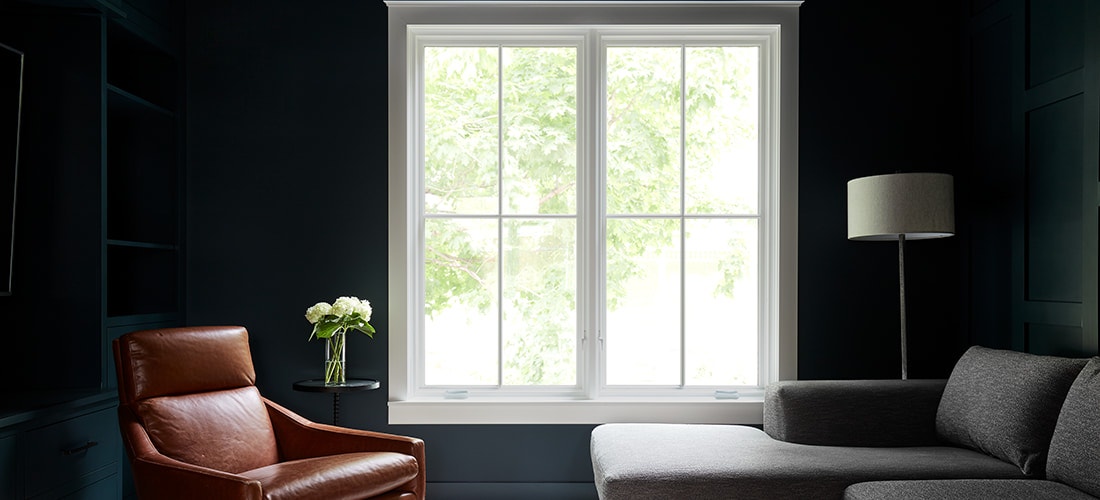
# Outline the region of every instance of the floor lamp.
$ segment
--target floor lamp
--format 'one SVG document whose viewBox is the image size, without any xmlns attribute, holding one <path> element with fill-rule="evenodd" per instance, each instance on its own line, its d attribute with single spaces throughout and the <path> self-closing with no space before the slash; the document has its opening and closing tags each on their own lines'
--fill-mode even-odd
<svg viewBox="0 0 1100 500">
<path fill-rule="evenodd" d="M 954 235 L 953 179 L 951 175 L 938 173 L 900 173 L 865 177 L 850 180 L 847 185 L 848 239 L 863 241 L 898 241 L 898 261 L 900 316 L 901 379 L 908 379 L 907 360 L 905 276 L 904 250 L 906 240 L 912 240 L 948 237 Z"/>
</svg>

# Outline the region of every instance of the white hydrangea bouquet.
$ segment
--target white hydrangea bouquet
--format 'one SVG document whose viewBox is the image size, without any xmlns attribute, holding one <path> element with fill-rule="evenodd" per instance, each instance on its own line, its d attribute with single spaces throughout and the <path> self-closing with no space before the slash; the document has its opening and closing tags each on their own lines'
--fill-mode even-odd
<svg viewBox="0 0 1100 500">
<path fill-rule="evenodd" d="M 372 338 L 376 330 L 369 322 L 372 312 L 369 301 L 347 296 L 336 298 L 332 304 L 320 302 L 308 308 L 305 313 L 305 317 L 313 326 L 310 339 L 321 338 L 326 340 L 325 359 L 325 384 L 342 384 L 346 382 L 346 365 L 345 360 L 346 332 L 353 330 L 361 332 Z"/>
</svg>

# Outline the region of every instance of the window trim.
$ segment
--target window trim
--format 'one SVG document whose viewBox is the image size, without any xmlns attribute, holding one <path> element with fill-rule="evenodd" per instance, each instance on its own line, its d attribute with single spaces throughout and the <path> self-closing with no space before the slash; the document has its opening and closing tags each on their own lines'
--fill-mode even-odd
<svg viewBox="0 0 1100 500">
<path fill-rule="evenodd" d="M 612 25 L 618 28 L 645 30 L 647 25 L 727 25 L 764 24 L 778 27 L 779 72 L 772 91 L 783 104 L 769 133 L 780 134 L 779 149 L 772 141 L 760 153 L 779 159 L 778 183 L 764 183 L 768 196 L 778 198 L 778 213 L 766 220 L 779 244 L 766 280 L 779 284 L 770 291 L 771 299 L 766 301 L 773 309 L 762 314 L 762 320 L 775 322 L 778 335 L 768 339 L 769 371 L 764 382 L 797 378 L 797 149 L 798 13 L 801 1 L 623 2 L 388 1 L 389 33 L 389 212 L 388 216 L 389 290 L 389 423 L 394 424 L 502 423 L 599 423 L 615 421 L 713 422 L 759 424 L 762 420 L 762 391 L 742 391 L 738 399 L 663 396 L 650 398 L 602 397 L 595 399 L 511 396 L 470 399 L 410 398 L 412 373 L 409 310 L 416 292 L 405 285 L 413 236 L 407 230 L 415 221 L 415 210 L 409 210 L 407 187 L 417 173 L 406 171 L 407 160 L 416 153 L 417 139 L 410 137 L 408 113 L 417 94 L 408 92 L 407 85 L 416 74 L 407 64 L 417 47 L 410 41 L 409 26 L 523 24 L 572 25 L 574 19 L 584 19 L 584 25 Z"/>
</svg>

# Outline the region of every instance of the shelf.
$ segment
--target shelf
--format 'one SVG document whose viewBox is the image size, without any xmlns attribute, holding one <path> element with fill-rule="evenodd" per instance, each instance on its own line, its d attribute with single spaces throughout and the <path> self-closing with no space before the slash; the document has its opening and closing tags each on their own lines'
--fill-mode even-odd
<svg viewBox="0 0 1100 500">
<path fill-rule="evenodd" d="M 148 242 L 123 240 L 109 239 L 107 241 L 108 246 L 140 248 L 159 250 L 178 250 L 177 246 L 169 244 L 154 243 Z"/>
<path fill-rule="evenodd" d="M 176 323 L 179 319 L 179 315 L 175 313 L 152 313 L 148 314 L 140 314 L 116 316 L 107 317 L 106 326 L 110 328 L 152 324 L 169 323 Z"/>
<path fill-rule="evenodd" d="M 19 392 L 6 392 L 4 398 L 0 402 L 0 428 L 5 428 L 26 422 L 34 422 L 39 424 L 50 421 L 48 417 L 51 413 L 74 411 L 85 407 L 113 402 L 117 397 L 117 392 L 112 389 L 72 389 L 68 390 L 42 390 Z"/>
<path fill-rule="evenodd" d="M 141 97 L 116 86 L 108 83 L 106 86 L 109 93 L 113 94 L 109 100 L 112 104 L 116 104 L 120 108 L 127 107 L 127 104 L 135 110 L 145 109 L 169 116 L 175 117 L 175 112 L 169 109 L 149 101 Z"/>
</svg>

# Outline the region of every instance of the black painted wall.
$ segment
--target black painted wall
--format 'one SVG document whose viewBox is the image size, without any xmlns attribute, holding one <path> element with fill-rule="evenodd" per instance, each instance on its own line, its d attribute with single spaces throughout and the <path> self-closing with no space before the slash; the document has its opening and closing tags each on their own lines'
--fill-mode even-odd
<svg viewBox="0 0 1100 500">
<path fill-rule="evenodd" d="M 350 293 L 372 301 L 377 338 L 353 337 L 349 346 L 352 374 L 387 381 L 386 238 L 386 8 L 382 1 L 194 0 L 187 7 L 188 160 L 187 305 L 189 324 L 242 324 L 250 329 L 261 391 L 311 419 L 328 420 L 332 406 L 325 395 L 292 392 L 292 381 L 318 375 L 322 347 L 306 342 L 310 327 L 301 314 L 312 303 Z M 893 378 L 898 376 L 897 247 L 889 243 L 855 243 L 846 240 L 845 182 L 854 177 L 898 171 L 960 172 L 969 163 L 963 22 L 967 17 L 954 0 L 905 4 L 846 0 L 809 0 L 801 7 L 799 369 L 801 378 Z M 444 483 L 591 483 L 587 426 L 388 426 L 383 390 L 343 397 L 341 422 L 351 426 L 418 435 L 427 441 L 429 492 L 443 492 Z M 944 377 L 968 343 L 966 236 L 913 243 L 908 247 L 911 345 L 910 368 L 913 377 Z"/>
</svg>

